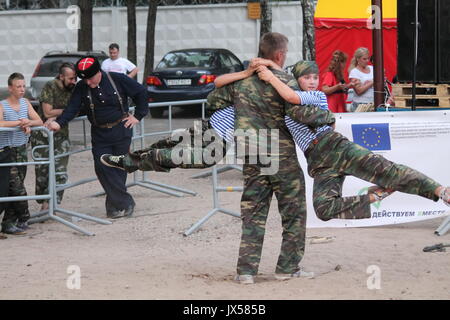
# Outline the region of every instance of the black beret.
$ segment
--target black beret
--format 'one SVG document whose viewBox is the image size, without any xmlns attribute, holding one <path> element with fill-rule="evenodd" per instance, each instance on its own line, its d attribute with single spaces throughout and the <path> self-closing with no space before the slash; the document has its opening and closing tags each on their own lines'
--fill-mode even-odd
<svg viewBox="0 0 450 320">
<path fill-rule="evenodd" d="M 82 79 L 88 79 L 92 77 L 98 73 L 100 71 L 101 67 L 99 62 L 97 58 L 92 56 L 85 56 L 78 60 L 75 65 L 76 69 L 77 76 Z"/>
</svg>

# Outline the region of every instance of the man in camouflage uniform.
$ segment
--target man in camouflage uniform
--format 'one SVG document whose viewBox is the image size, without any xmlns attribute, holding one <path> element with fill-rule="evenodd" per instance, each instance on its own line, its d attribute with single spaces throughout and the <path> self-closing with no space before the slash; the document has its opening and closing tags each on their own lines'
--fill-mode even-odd
<svg viewBox="0 0 450 320">
<path fill-rule="evenodd" d="M 307 124 L 313 128 L 323 125 L 334 123 L 335 119 L 331 112 L 312 106 L 298 106 L 290 105 L 281 98 L 273 87 L 260 80 L 256 74 L 248 78 L 230 84 L 214 91 L 208 97 L 208 107 L 210 112 L 233 105 L 235 106 L 235 128 L 259 132 L 263 129 L 272 130 L 278 130 L 279 142 L 279 153 L 270 155 L 277 158 L 279 171 L 275 174 L 269 175 L 263 173 L 264 165 L 248 163 L 249 156 L 244 159 L 244 189 L 241 201 L 242 235 L 237 268 L 237 280 L 241 283 L 253 283 L 253 277 L 257 274 L 262 248 L 265 230 L 265 225 L 273 193 L 277 196 L 283 229 L 281 250 L 275 272 L 277 279 L 287 279 L 309 274 L 299 269 L 299 264 L 304 254 L 306 217 L 305 184 L 303 175 L 296 154 L 295 144 L 286 126 L 284 118 L 286 114 L 296 121 Z M 266 33 L 260 41 L 260 52 L 263 58 L 270 59 L 282 68 L 286 59 L 288 38 L 278 33 Z M 298 90 L 297 83 L 293 77 L 281 71 L 273 70 L 274 74 L 283 82 Z M 249 145 L 241 140 L 247 151 Z M 270 154 L 269 146 L 265 146 Z"/>
<path fill-rule="evenodd" d="M 74 66 L 70 63 L 63 63 L 59 69 L 59 73 L 56 78 L 46 83 L 40 95 L 39 99 L 40 103 L 38 112 L 43 121 L 59 116 L 67 105 L 75 85 L 77 78 Z M 70 151 L 69 128 L 66 126 L 54 134 L 54 151 L 56 156 Z M 48 194 L 48 165 L 35 165 L 36 184 L 35 191 L 36 195 Z M 67 170 L 69 156 L 55 158 L 56 185 L 62 185 L 68 181 Z M 44 145 L 48 145 L 47 133 L 43 131 L 33 131 L 31 141 L 33 147 Z M 48 147 L 36 149 L 34 155 L 43 158 L 48 158 Z M 37 202 L 42 204 L 41 210 L 48 210 L 48 200 L 37 200 Z M 63 196 L 63 191 L 57 192 L 57 202 L 60 204 Z"/>
</svg>

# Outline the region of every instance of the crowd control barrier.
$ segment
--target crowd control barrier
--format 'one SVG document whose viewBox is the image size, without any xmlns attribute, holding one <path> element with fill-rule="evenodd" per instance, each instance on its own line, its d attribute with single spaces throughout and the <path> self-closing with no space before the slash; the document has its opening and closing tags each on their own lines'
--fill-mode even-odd
<svg viewBox="0 0 450 320">
<path fill-rule="evenodd" d="M 42 211 L 36 214 L 31 215 L 30 223 L 51 219 L 61 223 L 73 229 L 86 235 L 93 235 L 95 234 L 75 224 L 55 215 L 55 211 L 66 215 L 91 221 L 103 224 L 111 224 L 111 222 L 106 220 L 93 217 L 84 214 L 63 209 L 57 203 L 55 171 L 55 162 L 54 147 L 53 132 L 44 127 L 34 127 L 31 131 L 40 130 L 46 132 L 48 137 L 48 146 L 49 154 L 48 158 L 38 158 L 30 162 L 15 162 L 0 164 L 0 166 L 49 165 L 48 186 L 48 195 L 43 195 L 8 197 L 0 197 L 0 202 L 4 202 L 30 200 L 48 200 L 49 204 L 48 210 Z M 19 131 L 21 128 L 0 128 L 0 131 Z"/>
<path fill-rule="evenodd" d="M 178 106 L 194 104 L 202 104 L 202 119 L 205 119 L 205 107 L 206 99 L 200 100 L 192 100 L 156 103 L 148 103 L 149 108 L 156 107 L 168 107 L 168 126 L 167 130 L 145 133 L 145 118 L 142 118 L 138 125 L 133 128 L 132 146 L 132 150 L 142 149 L 146 148 L 145 137 L 169 135 L 173 132 L 172 117 L 172 106 Z M 139 172 L 137 171 L 133 173 L 133 180 L 125 186 L 129 187 L 138 186 L 178 197 L 183 197 L 183 194 L 197 195 L 196 192 L 186 189 L 161 183 L 151 180 L 147 178 L 147 172 Z M 106 193 L 104 192 L 100 192 L 93 195 L 93 197 L 103 195 Z M 130 112 L 134 110 L 134 108 L 130 108 Z M 139 148 L 135 148 L 137 144 L 139 144 Z"/>
</svg>

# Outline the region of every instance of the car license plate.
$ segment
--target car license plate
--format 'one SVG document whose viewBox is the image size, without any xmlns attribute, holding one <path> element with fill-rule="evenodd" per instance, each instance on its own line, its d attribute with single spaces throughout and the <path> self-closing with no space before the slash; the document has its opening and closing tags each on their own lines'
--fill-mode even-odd
<svg viewBox="0 0 450 320">
<path fill-rule="evenodd" d="M 191 79 L 168 79 L 167 81 L 167 85 L 172 86 L 189 85 L 191 85 Z"/>
</svg>

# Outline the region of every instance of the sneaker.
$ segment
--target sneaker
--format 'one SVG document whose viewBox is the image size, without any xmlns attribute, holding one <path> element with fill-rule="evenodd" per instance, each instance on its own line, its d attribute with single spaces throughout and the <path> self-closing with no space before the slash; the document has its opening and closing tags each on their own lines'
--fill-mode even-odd
<svg viewBox="0 0 450 320">
<path fill-rule="evenodd" d="M 450 187 L 444 187 L 446 188 L 442 188 L 440 193 L 439 198 L 448 206 L 450 206 Z"/>
<path fill-rule="evenodd" d="M 17 222 L 16 227 L 20 229 L 25 230 L 29 229 L 29 226 L 27 222 Z"/>
<path fill-rule="evenodd" d="M 234 280 L 241 284 L 254 284 L 254 279 L 253 275 L 241 275 L 237 274 Z"/>
<path fill-rule="evenodd" d="M 293 273 L 289 274 L 275 274 L 275 278 L 278 280 L 288 280 L 294 278 L 310 278 L 308 279 L 314 278 L 314 272 L 305 271 L 303 268 L 300 268 L 299 270 Z"/>
<path fill-rule="evenodd" d="M 6 227 L 4 227 L 2 228 L 2 232 L 6 234 L 17 235 L 23 235 L 27 233 L 23 230 L 14 225 L 10 225 Z"/>
<path fill-rule="evenodd" d="M 1 233 L 0 234 L 0 240 L 8 239 L 7 238 L 7 236 Z"/>
<path fill-rule="evenodd" d="M 104 154 L 100 157 L 100 161 L 105 165 L 109 167 L 117 168 L 123 170 L 124 170 L 123 159 L 125 156 L 126 155 L 113 156 L 115 155 L 108 154 Z"/>
<path fill-rule="evenodd" d="M 379 186 L 373 186 L 368 188 L 367 194 L 373 194 L 378 202 L 382 200 L 390 195 L 396 191 L 392 189 L 390 189 L 384 188 Z"/>
</svg>

